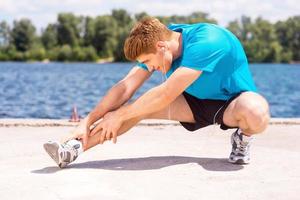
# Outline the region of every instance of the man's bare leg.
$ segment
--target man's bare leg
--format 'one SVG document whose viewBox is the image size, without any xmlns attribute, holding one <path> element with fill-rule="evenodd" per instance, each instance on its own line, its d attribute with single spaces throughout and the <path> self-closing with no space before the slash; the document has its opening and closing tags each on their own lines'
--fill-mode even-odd
<svg viewBox="0 0 300 200">
<path fill-rule="evenodd" d="M 101 131 L 100 131 L 89 137 L 87 145 L 87 148 L 83 150 L 82 144 L 79 140 L 72 139 L 62 144 L 55 142 L 50 142 L 43 144 L 46 151 L 50 156 L 57 164 L 58 166 L 62 168 L 66 167 L 69 163 L 73 162 L 82 151 L 85 151 L 99 144 L 101 136 Z M 125 121 L 119 130 L 117 135 L 121 135 L 125 133 L 134 126 L 140 121 L 144 119 L 167 119 L 185 122 L 195 122 L 192 112 L 185 99 L 182 95 L 178 96 L 170 105 L 170 114 L 169 111 L 169 106 L 165 108 L 160 111 L 135 118 Z"/>
<path fill-rule="evenodd" d="M 269 108 L 268 102 L 260 95 L 256 93 L 252 92 L 244 92 L 238 97 L 229 104 L 224 113 L 223 120 L 226 125 L 233 127 L 240 127 L 231 136 L 232 147 L 232 151 L 229 157 L 229 162 L 237 164 L 246 164 L 250 162 L 250 151 L 249 151 L 253 137 L 250 135 L 257 134 L 263 132 L 266 128 L 270 119 Z"/>
<path fill-rule="evenodd" d="M 124 122 L 120 129 L 119 130 L 117 135 L 119 136 L 123 134 L 133 127 L 134 126 L 140 121 L 143 120 L 140 118 L 135 118 Z M 99 144 L 100 144 L 100 142 L 101 132 L 98 132 L 92 136 L 89 137 L 87 145 L 87 148 L 83 150 L 85 151 Z M 104 140 L 107 141 L 107 139 Z"/>
</svg>

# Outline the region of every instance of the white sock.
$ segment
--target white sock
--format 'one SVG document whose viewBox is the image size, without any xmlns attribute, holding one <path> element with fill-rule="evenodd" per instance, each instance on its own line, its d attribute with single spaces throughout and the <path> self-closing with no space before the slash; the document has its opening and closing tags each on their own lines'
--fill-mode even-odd
<svg viewBox="0 0 300 200">
<path fill-rule="evenodd" d="M 82 144 L 79 140 L 73 139 L 71 140 L 70 140 L 67 142 L 66 143 L 76 149 L 78 153 L 78 155 L 82 153 L 83 151 L 83 145 Z"/>
<path fill-rule="evenodd" d="M 238 134 L 241 135 L 242 135 L 243 139 L 243 141 L 248 142 L 249 142 L 253 139 L 252 135 L 248 136 L 249 135 L 244 135 L 241 130 L 242 129 L 238 129 Z"/>
</svg>

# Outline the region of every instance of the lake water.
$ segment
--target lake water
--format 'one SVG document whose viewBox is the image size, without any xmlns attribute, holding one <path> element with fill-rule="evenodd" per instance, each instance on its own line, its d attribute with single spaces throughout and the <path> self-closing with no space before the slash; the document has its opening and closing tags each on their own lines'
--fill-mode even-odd
<svg viewBox="0 0 300 200">
<path fill-rule="evenodd" d="M 85 116 L 98 102 L 105 94 L 111 86 L 123 78 L 133 66 L 131 63 L 111 63 L 107 64 L 85 63 L 50 63 L 46 64 L 40 63 L 30 63 L 0 62 L 0 118 L 47 118 L 54 119 L 69 118 L 73 105 L 76 105 L 81 116 Z M 300 65 L 280 64 L 251 64 L 250 67 L 259 92 L 269 101 L 271 110 L 272 117 L 300 117 Z M 151 78 L 145 83 L 133 97 L 135 99 L 146 91 L 162 82 L 162 76 L 159 72 L 155 72 Z"/>
</svg>

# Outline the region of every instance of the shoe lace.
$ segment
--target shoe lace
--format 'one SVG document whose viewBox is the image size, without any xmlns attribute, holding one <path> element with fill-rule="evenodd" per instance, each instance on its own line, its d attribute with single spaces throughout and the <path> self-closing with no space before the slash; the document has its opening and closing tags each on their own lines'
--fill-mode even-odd
<svg viewBox="0 0 300 200">
<path fill-rule="evenodd" d="M 77 153 L 77 149 L 76 149 L 70 145 L 66 143 L 63 143 L 62 145 L 65 151 L 64 150 L 63 156 L 63 160 L 65 160 L 67 155 L 66 152 L 67 151 L 69 151 L 73 157 L 76 157 L 78 152 Z"/>
<path fill-rule="evenodd" d="M 236 140 L 237 145 L 236 148 L 237 151 L 243 154 L 247 153 L 248 149 L 249 149 L 250 145 L 252 139 L 248 141 L 243 141 L 241 137 L 238 135 L 236 136 L 239 138 L 237 142 Z"/>
<path fill-rule="evenodd" d="M 242 153 L 246 152 L 249 146 L 249 142 L 246 142 L 242 141 L 241 141 L 239 146 L 238 144 L 238 147 L 239 151 L 244 152 Z"/>
</svg>

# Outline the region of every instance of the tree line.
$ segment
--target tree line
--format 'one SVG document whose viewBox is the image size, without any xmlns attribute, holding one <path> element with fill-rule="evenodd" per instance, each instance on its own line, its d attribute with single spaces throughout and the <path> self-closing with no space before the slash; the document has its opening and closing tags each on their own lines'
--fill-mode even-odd
<svg viewBox="0 0 300 200">
<path fill-rule="evenodd" d="M 29 19 L 24 18 L 19 20 L 14 20 L 12 27 L 5 21 L 0 21 L 0 61 L 41 61 L 45 60 L 54 61 L 96 61 L 100 59 L 106 59 L 116 61 L 125 61 L 123 50 L 123 45 L 126 38 L 135 22 L 148 15 L 146 12 L 138 13 L 133 16 L 124 9 L 112 10 L 110 15 L 100 15 L 95 17 L 83 16 L 77 16 L 71 13 L 62 13 L 58 14 L 56 22 L 48 24 L 38 35 L 36 28 Z M 243 15 L 241 18 L 230 22 L 227 27 L 230 30 L 239 38 L 243 45 L 250 62 L 287 62 L 300 61 L 300 16 L 291 17 L 284 21 L 280 21 L 272 23 L 260 17 L 253 20 L 249 17 Z M 217 24 L 217 20 L 210 17 L 207 13 L 201 12 L 196 12 L 185 16 L 178 15 L 168 16 L 157 16 L 158 19 L 165 24 L 176 23 L 190 23 L 207 22 Z"/>
</svg>

